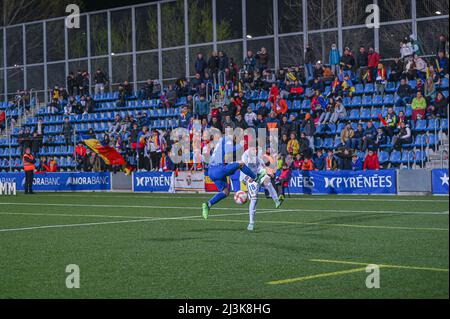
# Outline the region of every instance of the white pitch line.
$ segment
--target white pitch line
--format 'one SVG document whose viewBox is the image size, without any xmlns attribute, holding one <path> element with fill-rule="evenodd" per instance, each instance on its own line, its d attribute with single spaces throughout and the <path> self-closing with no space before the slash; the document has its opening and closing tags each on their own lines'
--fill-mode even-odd
<svg viewBox="0 0 450 319">
<path fill-rule="evenodd" d="M 190 206 L 164 206 L 142 205 L 118 205 L 96 204 L 73 204 L 51 203 L 31 203 L 9 202 L 0 202 L 0 205 L 29 206 L 42 206 L 65 207 L 86 207 L 109 208 L 130 208 L 153 209 L 175 209 L 196 210 L 200 210 L 200 207 Z M 402 214 L 409 215 L 413 214 L 420 215 L 448 215 L 449 211 L 442 211 L 438 212 L 434 211 L 430 211 L 420 212 L 422 211 L 413 212 L 381 210 L 344 210 L 322 209 L 283 209 L 287 212 L 315 212 L 338 213 L 360 213 L 383 214 Z M 241 208 L 223 207 L 214 207 L 214 210 L 224 210 L 241 211 L 246 209 Z M 274 209 L 259 209 L 258 212 L 272 210 Z"/>
<path fill-rule="evenodd" d="M 288 198 L 287 200 L 300 201 L 379 201 L 381 200 L 387 202 L 419 202 L 442 203 L 448 203 L 450 200 L 418 199 L 406 199 L 384 198 L 376 198 L 378 196 L 384 196 L 382 195 L 371 195 L 375 198 L 356 198 L 357 194 L 354 198 L 327 198 L 321 197 L 327 195 L 312 195 L 312 197 L 301 197 L 306 195 L 292 194 L 293 197 Z M 173 198 L 169 196 L 165 196 L 151 195 L 146 193 L 142 193 L 142 195 L 115 195 L 115 193 L 103 193 L 106 195 L 99 195 L 100 193 L 97 195 L 90 193 L 88 197 L 104 198 L 108 198 L 109 196 L 113 198 L 145 198 L 166 199 Z M 38 196 L 47 197 L 83 197 L 83 193 L 77 194 L 52 194 L 43 193 L 34 195 L 34 197 Z M 201 196 L 195 195 L 190 196 L 178 196 L 175 198 L 186 199 L 207 199 L 211 197 L 207 195 Z M 126 194 L 124 193 L 117 193 L 120 194 Z"/>
<path fill-rule="evenodd" d="M 202 217 L 198 215 L 193 216 L 183 216 L 175 217 L 147 218 L 124 220 L 119 221 L 103 222 L 86 223 L 72 224 L 48 225 L 17 228 L 12 228 L 0 229 L 0 232 L 9 232 L 30 230 L 43 229 L 59 228 L 78 227 L 90 226 L 101 225 L 115 224 L 134 223 L 151 221 L 172 220 L 195 219 L 201 219 Z M 209 217 L 219 217 L 239 215 L 247 215 L 248 212 L 244 213 L 240 213 L 220 214 L 215 214 Z M 261 212 L 258 214 L 264 214 L 278 212 L 285 212 L 281 210 L 272 210 L 270 211 Z M 52 213 L 47 215 L 53 215 Z"/>
</svg>

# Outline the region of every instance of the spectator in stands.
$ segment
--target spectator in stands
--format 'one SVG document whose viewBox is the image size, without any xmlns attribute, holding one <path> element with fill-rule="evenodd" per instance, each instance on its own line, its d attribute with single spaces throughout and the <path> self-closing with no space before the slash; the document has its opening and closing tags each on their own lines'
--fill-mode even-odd
<svg viewBox="0 0 450 319">
<path fill-rule="evenodd" d="M 434 103 L 431 110 L 432 114 L 436 116 L 436 117 L 447 118 L 448 114 L 447 107 L 449 102 L 447 97 L 444 96 L 442 92 L 438 92 L 434 101 Z"/>
<path fill-rule="evenodd" d="M 318 149 L 314 155 L 313 158 L 314 170 L 317 171 L 321 171 L 325 169 L 325 158 L 322 150 Z"/>
<path fill-rule="evenodd" d="M 349 121 L 341 132 L 341 134 L 340 138 L 342 146 L 344 146 L 347 148 L 351 148 L 352 146 L 352 139 L 354 136 L 355 132 L 352 126 L 352 123 L 350 122 Z"/>
<path fill-rule="evenodd" d="M 0 110 L 0 134 L 3 134 L 4 129 L 5 131 L 6 125 L 6 113 L 2 110 Z"/>
<path fill-rule="evenodd" d="M 352 71 L 355 66 L 355 60 L 352 54 L 350 49 L 347 47 L 346 47 L 343 55 L 341 58 L 340 64 L 343 69 L 345 75 L 349 75 L 351 79 L 353 76 Z"/>
<path fill-rule="evenodd" d="M 302 86 L 301 86 L 299 81 L 297 80 L 295 80 L 293 85 L 290 87 L 289 94 L 290 92 L 289 98 L 292 99 L 297 99 L 303 94 L 304 90 Z"/>
<path fill-rule="evenodd" d="M 358 54 L 356 60 L 356 65 L 358 69 L 358 78 L 360 83 L 361 83 L 365 82 L 368 65 L 368 55 L 364 46 L 360 46 Z"/>
<path fill-rule="evenodd" d="M 310 44 L 306 45 L 306 50 L 304 56 L 304 60 L 305 76 L 306 82 L 309 83 L 313 78 L 313 66 L 316 62 L 317 60 L 314 52 L 312 49 Z"/>
<path fill-rule="evenodd" d="M 200 100 L 196 102 L 195 107 L 195 117 L 198 119 L 203 120 L 201 119 L 206 119 L 210 111 L 209 108 L 209 103 L 206 101 L 205 96 L 200 95 Z"/>
<path fill-rule="evenodd" d="M 247 106 L 247 111 L 244 116 L 244 118 L 248 126 L 249 127 L 253 127 L 255 122 L 257 118 L 257 116 L 255 112 L 253 112 L 253 109 L 249 106 L 248 108 Z"/>
<path fill-rule="evenodd" d="M 436 93 L 437 93 L 435 85 L 433 79 L 429 77 L 429 79 L 428 77 L 424 86 L 424 95 L 427 102 L 427 105 L 430 106 L 434 101 L 436 97 Z"/>
<path fill-rule="evenodd" d="M 351 170 L 352 168 L 352 154 L 348 148 L 344 147 L 339 149 L 334 153 L 337 157 L 338 169 L 341 170 Z"/>
<path fill-rule="evenodd" d="M 335 102 L 333 98 L 329 98 L 328 101 L 328 103 L 326 107 L 324 112 L 320 114 L 319 120 L 318 123 L 323 125 L 327 124 L 330 120 L 331 116 L 334 112 Z"/>
<path fill-rule="evenodd" d="M 375 51 L 376 50 L 372 47 L 369 48 L 368 57 L 368 67 L 370 74 L 369 81 L 374 83 L 378 75 L 377 69 L 380 62 L 380 55 Z"/>
<path fill-rule="evenodd" d="M 381 127 L 377 129 L 377 134 L 373 143 L 372 146 L 375 150 L 377 150 L 383 145 L 387 144 L 388 140 L 388 138 L 384 132 L 384 131 Z"/>
<path fill-rule="evenodd" d="M 252 73 L 254 72 L 256 64 L 256 60 L 252 50 L 248 50 L 247 53 L 246 57 L 245 57 L 243 62 L 244 70 L 245 72 Z"/>
<path fill-rule="evenodd" d="M 221 133 L 223 129 L 221 122 L 218 119 L 217 117 L 212 117 L 211 120 L 211 127 L 218 129 Z"/>
<path fill-rule="evenodd" d="M 213 81 L 218 81 L 217 75 L 219 70 L 219 57 L 216 51 L 212 51 L 210 56 L 208 60 L 208 67 L 209 73 Z"/>
<path fill-rule="evenodd" d="M 62 128 L 62 135 L 64 136 L 66 145 L 70 145 L 72 140 L 72 125 L 71 125 L 69 117 L 65 117 L 64 122 Z"/>
<path fill-rule="evenodd" d="M 314 170 L 314 164 L 311 158 L 311 156 L 310 154 L 306 154 L 303 161 L 302 166 L 302 171 L 310 171 Z"/>
<path fill-rule="evenodd" d="M 282 134 L 279 143 L 279 154 L 285 158 L 288 154 L 287 145 L 289 141 L 288 136 L 288 134 Z"/>
<path fill-rule="evenodd" d="M 425 98 L 423 97 L 421 92 L 419 91 L 418 91 L 415 98 L 411 101 L 411 106 L 413 110 L 412 115 L 412 120 L 415 121 L 418 119 L 424 119 L 425 117 L 425 112 L 427 105 Z"/>
<path fill-rule="evenodd" d="M 37 132 L 35 132 L 32 134 L 31 141 L 31 152 L 34 154 L 38 154 L 40 149 L 42 145 L 42 139 L 38 136 Z"/>
<path fill-rule="evenodd" d="M 362 124 L 360 123 L 359 123 L 355 132 L 354 130 L 354 134 L 351 140 L 351 143 L 350 148 L 357 150 L 362 150 L 363 146 L 362 146 L 364 134 L 364 129 Z"/>
<path fill-rule="evenodd" d="M 362 151 L 366 151 L 368 148 L 372 146 L 375 140 L 377 133 L 377 131 L 375 127 L 374 126 L 372 121 L 367 122 L 367 126 L 364 132 L 364 135 L 362 139 L 363 142 Z"/>
<path fill-rule="evenodd" d="M 290 136 L 290 138 L 287 145 L 288 154 L 294 157 L 300 152 L 300 146 L 295 133 L 291 133 Z"/>
<path fill-rule="evenodd" d="M 191 114 L 189 111 L 187 106 L 184 106 L 182 109 L 180 116 L 180 120 L 179 122 L 181 127 L 187 128 L 187 127 L 189 123 L 191 118 Z"/>
<path fill-rule="evenodd" d="M 114 121 L 114 122 L 110 127 L 108 132 L 110 133 L 108 134 L 115 134 L 119 132 L 121 127 L 121 124 L 122 120 L 119 114 L 116 114 Z"/>
<path fill-rule="evenodd" d="M 269 62 L 269 55 L 266 48 L 264 47 L 263 47 L 256 53 L 255 57 L 257 64 L 256 66 L 259 71 L 262 72 L 268 68 Z"/>
<path fill-rule="evenodd" d="M 229 63 L 228 57 L 225 52 L 221 51 L 218 52 L 219 62 L 219 71 L 220 71 L 224 72 L 227 67 L 228 69 Z M 221 83 L 221 81 L 219 78 L 219 83 Z"/>
<path fill-rule="evenodd" d="M 389 81 L 394 82 L 398 82 L 403 72 L 403 62 L 397 56 L 393 61 L 391 65 L 391 71 L 389 77 Z"/>
<path fill-rule="evenodd" d="M 70 96 L 73 96 L 77 86 L 76 85 L 76 80 L 73 72 L 70 72 L 68 76 L 67 77 L 67 81 L 66 79 L 67 85 L 67 89 Z"/>
<path fill-rule="evenodd" d="M 314 135 L 316 131 L 315 125 L 310 113 L 306 113 L 305 118 L 301 125 L 301 129 L 304 134 L 305 134 L 306 138 L 308 138 L 310 147 L 314 150 Z M 300 130 L 294 128 L 294 133 L 296 133 Z"/>
<path fill-rule="evenodd" d="M 331 46 L 331 49 L 329 53 L 329 64 L 331 65 L 331 69 L 334 75 L 337 75 L 339 71 L 340 66 L 340 53 L 335 43 L 334 42 Z"/>
<path fill-rule="evenodd" d="M 195 70 L 200 76 L 202 80 L 205 76 L 206 69 L 208 68 L 208 65 L 204 58 L 202 53 L 198 53 L 197 56 L 194 67 Z"/>
<path fill-rule="evenodd" d="M 363 163 L 361 159 L 360 159 L 356 153 L 355 152 L 352 156 L 351 166 L 351 170 L 354 171 L 358 171 L 363 170 Z"/>
<path fill-rule="evenodd" d="M 440 34 L 439 36 L 436 52 L 442 52 L 445 54 L 443 55 L 448 55 L 449 51 L 449 42 L 447 38 L 444 34 Z"/>
<path fill-rule="evenodd" d="M 141 91 L 141 96 L 140 96 L 142 99 L 149 100 L 153 98 L 154 96 L 153 92 L 154 90 L 154 82 L 150 79 L 148 79 Z"/>
<path fill-rule="evenodd" d="M 45 165 L 45 172 L 52 173 L 57 172 L 59 169 L 58 165 L 56 161 L 55 157 L 51 156 L 49 159 L 48 164 Z"/>
<path fill-rule="evenodd" d="M 442 78 L 446 77 L 444 76 L 449 73 L 449 61 L 448 57 L 446 57 L 444 52 L 443 51 L 439 51 L 437 56 L 434 62 L 434 68 L 437 72 L 440 77 Z"/>
<path fill-rule="evenodd" d="M 410 103 L 411 99 L 412 91 L 411 87 L 407 83 L 405 78 L 401 78 L 400 84 L 397 90 L 397 99 L 395 103 L 395 106 L 400 107 L 405 107 L 407 103 Z"/>
<path fill-rule="evenodd" d="M 325 159 L 325 170 L 329 171 L 338 169 L 337 168 L 337 162 L 334 156 L 333 150 L 329 149 L 328 151 L 328 155 Z"/>
<path fill-rule="evenodd" d="M 95 88 L 94 90 L 95 94 L 103 94 L 104 92 L 105 85 L 107 82 L 107 78 L 103 71 L 99 68 L 98 68 L 94 75 L 94 80 Z"/>
<path fill-rule="evenodd" d="M 330 118 L 330 123 L 336 123 L 339 121 L 344 120 L 347 116 L 347 112 L 342 102 L 342 98 L 340 97 L 339 96 L 336 100 L 336 105 L 335 103 L 334 111 Z"/>
<path fill-rule="evenodd" d="M 412 142 L 412 137 L 411 130 L 408 125 L 404 122 L 400 123 L 400 128 L 398 134 L 393 137 L 393 141 L 394 149 L 397 150 L 401 150 L 403 145 L 406 144 L 411 144 Z"/>
<path fill-rule="evenodd" d="M 386 126 L 384 126 L 384 132 L 387 136 L 392 137 L 397 126 L 398 122 L 397 116 L 393 108 L 389 106 L 388 111 L 388 112 L 385 118 Z"/>
<path fill-rule="evenodd" d="M 77 163 L 76 169 L 80 171 L 80 170 L 84 169 L 84 165 L 86 156 L 87 155 L 87 151 L 82 142 L 78 142 L 76 146 L 74 154 L 76 163 Z"/>
<path fill-rule="evenodd" d="M 300 154 L 304 159 L 308 154 L 310 157 L 310 141 L 306 136 L 304 132 L 302 132 L 300 136 L 299 143 L 299 150 Z"/>
<path fill-rule="evenodd" d="M 364 171 L 369 170 L 379 170 L 380 164 L 379 166 L 378 154 L 372 150 L 369 150 L 365 158 L 363 168 Z"/>
<path fill-rule="evenodd" d="M 278 95 L 276 99 L 276 103 L 273 104 L 273 109 L 276 114 L 280 120 L 284 115 L 286 115 L 288 111 L 288 106 L 286 100 L 279 95 Z"/>
<path fill-rule="evenodd" d="M 235 126 L 236 128 L 240 128 L 244 130 L 248 128 L 247 122 L 244 119 L 242 114 L 237 114 L 235 118 Z"/>
<path fill-rule="evenodd" d="M 303 159 L 302 159 L 300 154 L 297 154 L 297 155 L 293 157 L 293 160 L 291 165 L 291 169 L 294 170 L 301 170 L 302 168 L 303 163 Z"/>
</svg>

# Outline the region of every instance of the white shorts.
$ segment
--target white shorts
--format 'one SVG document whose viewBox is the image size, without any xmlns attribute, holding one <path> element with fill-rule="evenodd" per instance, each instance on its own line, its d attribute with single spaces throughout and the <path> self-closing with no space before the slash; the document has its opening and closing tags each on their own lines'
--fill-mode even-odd
<svg viewBox="0 0 450 319">
<path fill-rule="evenodd" d="M 247 175 L 242 181 L 247 185 L 248 191 L 248 195 L 249 199 L 257 199 L 259 191 L 260 185 L 263 184 L 264 186 L 264 183 L 267 179 L 270 183 L 270 176 L 266 175 L 261 182 L 261 184 L 258 183 L 254 181 L 250 182 L 249 181 L 250 178 Z"/>
</svg>

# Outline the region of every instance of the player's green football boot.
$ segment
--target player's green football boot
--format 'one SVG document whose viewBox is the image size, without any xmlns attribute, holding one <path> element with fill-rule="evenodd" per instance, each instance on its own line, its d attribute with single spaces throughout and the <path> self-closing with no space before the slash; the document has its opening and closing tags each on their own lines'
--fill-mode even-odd
<svg viewBox="0 0 450 319">
<path fill-rule="evenodd" d="M 277 208 L 277 209 L 281 206 L 284 201 L 284 196 L 282 195 L 280 195 L 278 199 L 275 203 L 275 208 Z"/>
<path fill-rule="evenodd" d="M 264 168 L 257 176 L 256 180 L 254 181 L 257 183 L 261 183 L 261 181 L 267 174 L 266 170 Z"/>
<path fill-rule="evenodd" d="M 208 217 L 210 208 L 209 207 L 207 203 L 203 203 L 202 206 L 202 215 L 204 219 L 207 219 Z"/>
</svg>

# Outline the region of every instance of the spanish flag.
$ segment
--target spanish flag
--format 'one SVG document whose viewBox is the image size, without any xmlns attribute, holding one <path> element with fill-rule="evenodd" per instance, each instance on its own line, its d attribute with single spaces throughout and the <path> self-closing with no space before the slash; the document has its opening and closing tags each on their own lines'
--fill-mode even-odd
<svg viewBox="0 0 450 319">
<path fill-rule="evenodd" d="M 121 154 L 114 148 L 108 145 L 102 145 L 101 142 L 96 139 L 92 138 L 87 138 L 89 139 L 84 139 L 84 143 L 93 151 L 99 155 L 105 162 L 105 164 L 110 165 L 125 165 L 125 161 Z"/>
</svg>

